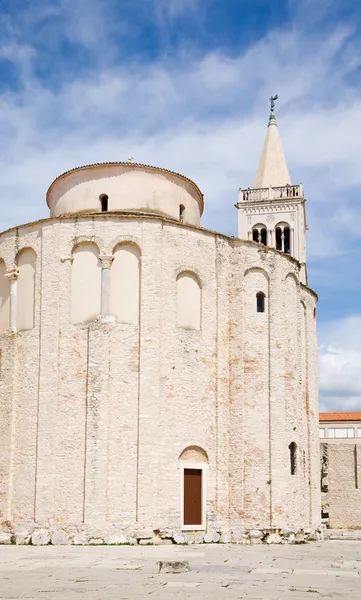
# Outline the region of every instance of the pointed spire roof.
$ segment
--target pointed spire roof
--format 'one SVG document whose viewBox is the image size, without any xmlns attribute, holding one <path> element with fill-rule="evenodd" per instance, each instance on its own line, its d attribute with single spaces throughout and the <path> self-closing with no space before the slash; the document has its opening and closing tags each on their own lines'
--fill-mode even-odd
<svg viewBox="0 0 361 600">
<path fill-rule="evenodd" d="M 266 137 L 254 184 L 254 188 L 262 188 L 284 186 L 287 184 L 291 184 L 291 180 L 282 147 L 276 119 L 274 112 L 275 101 L 279 97 L 277 95 L 270 98 L 271 108 Z"/>
</svg>

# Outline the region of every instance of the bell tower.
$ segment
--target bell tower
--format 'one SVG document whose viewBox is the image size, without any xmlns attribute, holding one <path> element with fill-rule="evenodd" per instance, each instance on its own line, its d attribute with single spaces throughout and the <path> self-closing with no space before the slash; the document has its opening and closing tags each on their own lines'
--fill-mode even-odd
<svg viewBox="0 0 361 600">
<path fill-rule="evenodd" d="M 239 198 L 236 207 L 238 211 L 238 235 L 241 239 L 254 241 L 277 250 L 293 257 L 301 263 L 301 279 L 307 284 L 306 259 L 306 223 L 305 202 L 302 183 L 294 184 L 292 183 L 283 151 L 276 118 L 274 112 L 277 95 L 270 98 L 271 107 L 266 136 L 253 188 L 239 189 Z"/>
</svg>

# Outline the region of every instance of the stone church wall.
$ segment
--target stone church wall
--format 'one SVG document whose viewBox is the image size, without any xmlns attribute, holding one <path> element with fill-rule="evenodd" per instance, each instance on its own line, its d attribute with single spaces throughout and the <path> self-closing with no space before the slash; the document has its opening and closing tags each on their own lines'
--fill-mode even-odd
<svg viewBox="0 0 361 600">
<path fill-rule="evenodd" d="M 72 537 L 80 534 L 96 538 L 120 534 L 133 538 L 137 530 L 166 531 L 187 537 L 194 534 L 182 531 L 180 519 L 181 489 L 180 483 L 181 465 L 193 455 L 205 457 L 207 530 L 214 536 L 227 535 L 240 542 L 250 530 L 296 532 L 319 524 L 318 459 L 318 416 L 316 368 L 315 295 L 299 282 L 299 263 L 284 255 L 257 245 L 158 218 L 100 215 L 53 219 L 5 232 L 0 239 L 0 255 L 10 271 L 20 250 L 30 247 L 36 254 L 34 328 L 26 331 L 1 333 L 0 419 L 0 520 L 12 527 L 63 529 Z M 88 243 L 96 245 L 101 261 L 108 260 L 121 242 L 139 248 L 141 278 L 139 323 L 97 318 L 89 322 L 72 322 L 72 289 L 73 249 Z M 186 271 L 200 284 L 201 328 L 178 327 L 177 277 Z M 295 474 L 290 473 L 290 444 L 297 444 Z M 257 313 L 256 293 L 265 293 L 265 312 Z"/>
</svg>

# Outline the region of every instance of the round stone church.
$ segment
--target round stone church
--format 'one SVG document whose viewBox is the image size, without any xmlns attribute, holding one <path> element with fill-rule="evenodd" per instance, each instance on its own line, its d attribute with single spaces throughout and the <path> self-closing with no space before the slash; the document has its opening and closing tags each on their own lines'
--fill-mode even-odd
<svg viewBox="0 0 361 600">
<path fill-rule="evenodd" d="M 320 521 L 316 321 L 316 294 L 307 284 L 305 249 L 305 201 L 302 184 L 291 184 L 272 106 L 265 142 L 254 186 L 237 192 L 238 237 L 231 237 L 201 227 L 204 199 L 199 187 L 187 177 L 166 169 L 127 162 L 81 166 L 59 176 L 46 192 L 50 218 L 12 228 L 0 234 L 0 539 L 18 543 L 126 543 L 244 542 L 288 538 L 316 531 Z"/>
</svg>

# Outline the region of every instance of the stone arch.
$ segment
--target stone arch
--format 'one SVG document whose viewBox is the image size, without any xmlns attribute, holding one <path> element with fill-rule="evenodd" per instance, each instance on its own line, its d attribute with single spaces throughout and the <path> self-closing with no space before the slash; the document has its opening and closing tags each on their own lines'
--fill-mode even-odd
<svg viewBox="0 0 361 600">
<path fill-rule="evenodd" d="M 300 283 L 298 278 L 295 274 L 294 272 L 289 272 L 285 277 L 285 281 L 287 281 L 289 279 L 293 279 L 296 284 L 297 288 L 299 287 L 299 283 Z"/>
<path fill-rule="evenodd" d="M 73 240 L 72 251 L 71 253 L 73 253 L 75 248 L 78 246 L 85 244 L 94 244 L 98 247 L 99 254 L 106 254 L 106 252 L 104 246 L 103 241 L 100 237 L 93 235 L 78 235 L 80 236 L 76 236 Z"/>
<path fill-rule="evenodd" d="M 10 282 L 6 274 L 6 265 L 3 259 L 0 257 L 0 334 L 5 332 L 9 328 L 10 322 Z"/>
<path fill-rule="evenodd" d="M 74 245 L 72 252 L 71 287 L 71 320 L 73 324 L 89 323 L 100 315 L 101 293 L 101 270 L 99 262 L 99 246 L 93 242 L 87 240 Z"/>
<path fill-rule="evenodd" d="M 178 461 L 181 461 L 197 463 L 204 463 L 208 464 L 209 462 L 207 453 L 204 449 L 199 446 L 193 445 L 187 447 L 183 450 L 179 456 Z"/>
<path fill-rule="evenodd" d="M 18 252 L 15 259 L 16 266 L 18 270 L 17 289 L 16 318 L 16 329 L 20 331 L 33 329 L 35 320 L 35 289 L 36 267 L 37 256 L 35 250 L 29 247 L 25 247 Z"/>
<path fill-rule="evenodd" d="M 176 278 L 177 294 L 177 325 L 185 329 L 196 330 L 201 330 L 201 286 L 198 276 L 192 271 L 181 271 Z"/>
<path fill-rule="evenodd" d="M 138 247 L 140 254 L 141 252 L 141 244 L 140 239 L 137 238 L 139 237 L 131 236 L 118 236 L 112 240 L 109 246 L 109 248 L 110 254 L 114 254 L 114 253 L 119 245 L 124 244 L 130 244 L 134 245 Z"/>
<path fill-rule="evenodd" d="M 200 287 L 201 289 L 203 286 L 202 277 L 200 271 L 196 268 L 192 266 L 188 265 L 183 265 L 178 267 L 175 271 L 175 274 L 177 278 L 181 273 L 188 272 L 193 273 L 197 280 Z"/>
<path fill-rule="evenodd" d="M 139 325 L 140 301 L 141 273 L 141 251 L 139 246 L 132 242 L 126 241 L 122 241 L 114 247 L 113 252 L 114 259 L 112 264 L 110 286 L 110 313 L 119 322 Z"/>
<path fill-rule="evenodd" d="M 263 273 L 269 283 L 269 275 L 266 270 L 260 267 L 255 266 L 253 267 L 249 267 L 244 273 L 244 277 L 253 272 L 258 272 Z"/>
</svg>

